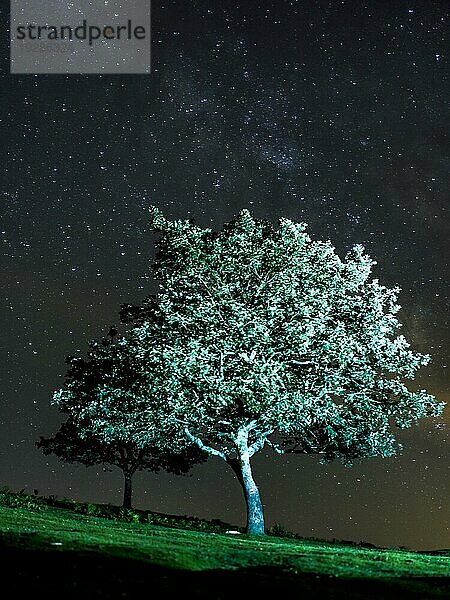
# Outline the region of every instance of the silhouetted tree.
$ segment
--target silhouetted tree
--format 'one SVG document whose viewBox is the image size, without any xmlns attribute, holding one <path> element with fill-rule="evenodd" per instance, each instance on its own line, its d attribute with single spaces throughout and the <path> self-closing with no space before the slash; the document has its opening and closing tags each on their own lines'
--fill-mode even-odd
<svg viewBox="0 0 450 600">
<path fill-rule="evenodd" d="M 117 338 L 117 329 L 111 328 L 108 337 L 99 342 L 91 342 L 88 359 L 69 357 L 66 362 L 70 365 L 64 387 L 53 396 L 62 413 L 68 414 L 68 419 L 54 436 L 47 439 L 42 437 L 37 444 L 46 455 L 54 454 L 65 462 L 79 462 L 87 466 L 102 464 L 110 467 L 116 466 L 122 470 L 124 477 L 123 505 L 130 508 L 132 496 L 132 479 L 135 471 L 146 470 L 156 473 L 163 470 L 176 474 L 186 474 L 193 465 L 205 460 L 206 455 L 191 443 L 175 451 L 164 444 L 158 425 L 158 413 L 164 400 L 155 396 L 153 419 L 151 413 L 145 416 L 146 427 L 149 421 L 153 423 L 156 443 L 146 442 L 138 442 L 133 438 L 134 427 L 142 416 L 133 413 L 137 403 L 142 402 L 142 389 L 146 394 L 151 386 L 147 378 L 153 374 L 145 364 L 145 374 L 135 352 L 130 352 L 130 342 L 124 338 Z M 145 398 L 146 411 L 152 406 L 150 398 Z"/>
</svg>

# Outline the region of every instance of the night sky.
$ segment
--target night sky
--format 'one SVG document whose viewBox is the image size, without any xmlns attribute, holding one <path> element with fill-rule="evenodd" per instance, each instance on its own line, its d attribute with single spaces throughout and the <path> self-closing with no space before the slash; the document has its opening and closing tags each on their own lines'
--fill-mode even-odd
<svg viewBox="0 0 450 600">
<path fill-rule="evenodd" d="M 0 190 L 2 285 L 0 485 L 94 502 L 121 503 L 121 471 L 103 472 L 101 468 L 66 465 L 44 456 L 33 446 L 36 440 L 55 431 L 63 418 L 50 404 L 51 394 L 63 383 L 65 355 L 85 352 L 87 340 L 102 337 L 117 319 L 120 303 L 138 303 L 155 289 L 149 266 L 155 248 L 146 207 L 154 203 L 172 218 L 194 217 L 199 224 L 218 228 L 246 206 L 259 218 L 305 220 L 314 239 L 331 239 L 340 255 L 359 242 L 378 263 L 374 273 L 384 285 L 401 286 L 399 317 L 414 348 L 433 356 L 431 365 L 421 370 L 417 384 L 445 400 L 450 398 L 447 376 L 448 346 L 448 197 L 450 165 L 448 130 L 448 2 L 443 0 L 305 1 L 154 0 L 152 8 L 152 75 L 9 75 L 8 48 L 3 45 L 1 82 L 1 186 Z M 368 460 L 349 469 L 337 464 L 321 465 L 316 457 L 255 456 L 255 476 L 261 488 L 268 524 L 279 523 L 305 536 L 365 541 L 383 545 L 427 549 L 448 547 L 448 448 L 443 416 L 399 434 L 406 448 L 400 457 Z M 134 503 L 136 507 L 243 523 L 244 505 L 239 484 L 219 459 L 211 459 L 187 477 L 137 474 Z M 3 32 L 9 18 L 2 12 Z"/>
</svg>

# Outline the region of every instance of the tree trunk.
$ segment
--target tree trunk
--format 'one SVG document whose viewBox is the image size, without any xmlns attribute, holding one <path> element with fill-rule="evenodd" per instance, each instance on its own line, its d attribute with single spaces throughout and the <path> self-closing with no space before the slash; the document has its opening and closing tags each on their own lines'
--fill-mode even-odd
<svg viewBox="0 0 450 600">
<path fill-rule="evenodd" d="M 124 483 L 123 506 L 125 508 L 131 508 L 132 504 L 131 505 L 132 499 L 132 481 L 133 473 L 129 471 L 124 471 Z"/>
<path fill-rule="evenodd" d="M 248 534 L 255 535 L 264 535 L 264 519 L 263 506 L 258 488 L 253 478 L 250 460 L 248 453 L 244 453 L 243 455 L 235 459 L 227 459 L 227 461 L 235 473 L 244 493 L 247 511 L 247 523 L 246 530 Z"/>
</svg>

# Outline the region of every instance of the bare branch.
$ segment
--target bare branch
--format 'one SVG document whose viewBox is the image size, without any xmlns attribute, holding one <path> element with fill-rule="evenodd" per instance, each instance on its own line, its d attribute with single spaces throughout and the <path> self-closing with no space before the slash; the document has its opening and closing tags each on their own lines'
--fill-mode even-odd
<svg viewBox="0 0 450 600">
<path fill-rule="evenodd" d="M 226 455 L 221 451 L 204 444 L 200 438 L 193 435 L 186 427 L 185 432 L 190 441 L 194 443 L 202 450 L 211 455 L 219 457 L 226 461 L 227 459 Z"/>
</svg>

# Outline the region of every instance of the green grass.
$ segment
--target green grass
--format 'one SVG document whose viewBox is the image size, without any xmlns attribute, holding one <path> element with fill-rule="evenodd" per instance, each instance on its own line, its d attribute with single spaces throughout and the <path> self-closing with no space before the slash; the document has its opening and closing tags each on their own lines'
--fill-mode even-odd
<svg viewBox="0 0 450 600">
<path fill-rule="evenodd" d="M 34 597 L 91 598 L 140 597 L 152 590 L 161 594 L 179 590 L 185 598 L 220 598 L 235 595 L 236 588 L 297 592 L 303 598 L 445 598 L 450 565 L 449 556 L 386 549 L 377 549 L 315 541 L 271 537 L 257 538 L 191 530 L 136 522 L 129 523 L 74 513 L 70 510 L 45 506 L 30 508 L 0 508 L 0 528 L 2 565 L 7 576 L 3 583 L 10 597 L 29 588 Z"/>
</svg>

